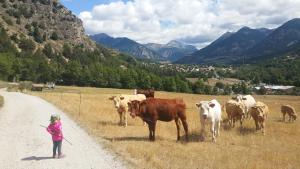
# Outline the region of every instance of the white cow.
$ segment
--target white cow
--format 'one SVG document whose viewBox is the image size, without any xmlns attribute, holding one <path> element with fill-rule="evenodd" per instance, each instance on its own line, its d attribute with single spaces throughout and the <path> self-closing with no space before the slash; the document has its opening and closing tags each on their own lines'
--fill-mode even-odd
<svg viewBox="0 0 300 169">
<path fill-rule="evenodd" d="M 118 96 L 113 96 L 109 98 L 109 99 L 114 101 L 115 109 L 116 107 L 118 114 L 119 112 L 120 120 L 119 124 L 122 125 L 127 126 L 127 122 L 128 104 L 129 102 L 135 100 L 141 101 L 146 99 L 145 95 L 144 94 L 128 95 L 122 94 Z"/>
<path fill-rule="evenodd" d="M 253 96 L 249 95 L 244 95 L 238 94 L 237 96 L 232 98 L 233 99 L 240 103 L 243 103 L 245 107 L 245 114 L 246 118 L 250 118 L 251 117 L 250 115 L 250 111 L 251 107 L 255 106 L 256 102 Z"/>
<path fill-rule="evenodd" d="M 221 110 L 221 106 L 217 100 L 213 100 L 209 101 L 201 101 L 195 105 L 198 107 L 200 115 L 201 128 L 201 132 L 202 140 L 206 139 L 205 138 L 204 136 L 205 126 L 205 122 L 208 118 L 211 122 L 211 124 L 212 140 L 214 142 L 216 142 L 216 138 L 219 134 L 220 124 L 222 119 L 221 116 L 222 111 Z"/>
</svg>

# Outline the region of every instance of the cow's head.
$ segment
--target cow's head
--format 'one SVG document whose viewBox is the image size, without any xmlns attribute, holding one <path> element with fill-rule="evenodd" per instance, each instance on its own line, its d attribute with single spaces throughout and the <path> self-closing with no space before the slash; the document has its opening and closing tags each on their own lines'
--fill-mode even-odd
<svg viewBox="0 0 300 169">
<path fill-rule="evenodd" d="M 255 106 L 251 108 L 255 109 L 258 114 L 257 115 L 259 119 L 263 119 L 265 115 L 264 109 L 265 111 L 265 106 Z"/>
<path fill-rule="evenodd" d="M 238 102 L 242 102 L 246 100 L 247 100 L 247 98 L 240 94 L 239 94 L 236 96 L 232 97 L 232 99 L 237 101 Z"/>
<path fill-rule="evenodd" d="M 113 96 L 108 99 L 111 100 L 114 102 L 115 108 L 118 108 L 116 109 L 120 108 L 120 104 L 123 99 L 124 101 L 124 97 L 122 96 Z"/>
<path fill-rule="evenodd" d="M 297 118 L 297 114 L 293 114 L 292 116 L 293 120 L 296 120 Z"/>
<path fill-rule="evenodd" d="M 240 103 L 238 103 L 237 106 L 240 110 L 242 113 L 242 115 L 245 115 L 246 111 L 246 108 L 244 104 Z"/>
<path fill-rule="evenodd" d="M 200 115 L 203 119 L 207 119 L 211 111 L 215 106 L 215 104 L 211 102 L 207 101 L 202 101 L 198 103 L 196 103 L 196 106 L 199 110 Z"/>
<path fill-rule="evenodd" d="M 132 101 L 131 101 L 127 103 L 128 105 L 128 111 L 129 111 L 132 118 L 134 118 L 140 114 L 140 101 L 134 100 Z"/>
</svg>

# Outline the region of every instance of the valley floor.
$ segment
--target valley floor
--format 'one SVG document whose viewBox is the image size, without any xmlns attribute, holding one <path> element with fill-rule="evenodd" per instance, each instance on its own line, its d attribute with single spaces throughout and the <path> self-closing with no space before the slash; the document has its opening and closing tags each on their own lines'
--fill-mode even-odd
<svg viewBox="0 0 300 169">
<path fill-rule="evenodd" d="M 157 140 L 154 142 L 148 142 L 148 126 L 143 126 L 143 122 L 138 118 L 132 119 L 128 114 L 128 127 L 123 127 L 118 125 L 119 117 L 109 97 L 119 94 L 132 94 L 133 90 L 70 87 L 59 87 L 53 91 L 35 92 L 31 93 L 43 98 L 59 107 L 83 127 L 88 132 L 96 138 L 100 143 L 104 143 L 106 147 L 116 152 L 132 166 L 138 169 L 142 168 L 151 169 L 194 169 L 198 168 L 213 169 L 281 169 L 285 168 L 294 169 L 299 168 L 300 164 L 300 147 L 298 143 L 300 138 L 300 120 L 298 119 L 294 123 L 282 122 L 282 116 L 280 112 L 280 106 L 283 104 L 289 104 L 295 107 L 296 110 L 300 111 L 300 97 L 292 96 L 254 96 L 257 101 L 261 101 L 265 103 L 269 106 L 270 112 L 266 124 L 266 133 L 265 137 L 261 132 L 255 132 L 255 126 L 253 120 L 246 120 L 244 124 L 245 128 L 241 129 L 238 122 L 235 128 L 230 129 L 227 122 L 226 114 L 223 110 L 223 120 L 219 138 L 217 139 L 217 143 L 212 143 L 209 127 L 206 128 L 206 134 L 207 138 L 205 142 L 200 142 L 200 125 L 199 114 L 195 104 L 201 100 L 209 100 L 215 98 L 223 105 L 232 96 L 213 96 L 190 94 L 163 92 L 159 91 L 155 93 L 155 97 L 160 98 L 183 98 L 187 106 L 187 118 L 190 134 L 190 142 L 186 143 L 185 141 L 179 142 L 176 141 L 176 127 L 174 122 L 158 122 L 156 132 Z M 181 129 L 181 135 L 183 135 L 182 127 Z"/>
</svg>

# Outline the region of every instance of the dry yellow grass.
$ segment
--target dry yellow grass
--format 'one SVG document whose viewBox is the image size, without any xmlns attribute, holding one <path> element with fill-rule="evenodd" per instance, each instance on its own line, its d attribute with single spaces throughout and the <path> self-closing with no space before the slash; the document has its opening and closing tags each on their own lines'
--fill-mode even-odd
<svg viewBox="0 0 300 169">
<path fill-rule="evenodd" d="M 270 169 L 299 168 L 300 164 L 300 148 L 299 144 L 300 136 L 300 129 L 299 119 L 294 123 L 285 123 L 281 122 L 280 106 L 287 103 L 294 106 L 296 110 L 300 111 L 300 97 L 288 96 L 254 96 L 258 100 L 264 102 L 269 106 L 271 112 L 266 123 L 266 134 L 264 137 L 261 132 L 255 132 L 255 128 L 253 120 L 249 120 L 245 122 L 245 128 L 241 133 L 238 123 L 235 128 L 230 130 L 226 127 L 227 123 L 223 122 L 219 137 L 216 144 L 211 142 L 210 133 L 207 128 L 207 138 L 205 142 L 199 142 L 200 128 L 199 116 L 196 108 L 195 103 L 201 100 L 207 100 L 215 98 L 223 105 L 230 96 L 207 96 L 191 94 L 187 94 L 160 92 L 156 92 L 156 97 L 163 98 L 183 98 L 187 105 L 187 113 L 190 135 L 190 143 L 176 142 L 176 127 L 174 122 L 167 123 L 163 122 L 158 122 L 156 135 L 158 140 L 155 142 L 148 142 L 148 130 L 147 126 L 143 126 L 142 122 L 139 118 L 133 119 L 129 116 L 128 121 L 129 126 L 125 128 L 117 125 L 119 118 L 113 106 L 112 102 L 108 99 L 111 95 L 121 93 L 133 93 L 133 90 L 105 89 L 66 87 L 62 87 L 54 92 L 33 93 L 53 103 L 65 111 L 68 115 L 74 119 L 81 125 L 100 142 L 104 143 L 112 150 L 117 153 L 134 168 L 154 168 L 165 169 L 170 168 L 174 169 L 201 168 L 214 169 L 214 168 L 237 169 Z M 60 94 L 60 91 L 81 91 L 82 95 L 82 100 L 81 107 L 79 107 L 79 94 L 69 93 Z M 223 112 L 224 119 L 226 119 L 225 113 Z M 183 135 L 183 131 L 181 127 L 181 135 Z"/>
<path fill-rule="evenodd" d="M 8 83 L 0 80 L 0 89 L 3 88 L 7 87 L 8 85 Z"/>
</svg>

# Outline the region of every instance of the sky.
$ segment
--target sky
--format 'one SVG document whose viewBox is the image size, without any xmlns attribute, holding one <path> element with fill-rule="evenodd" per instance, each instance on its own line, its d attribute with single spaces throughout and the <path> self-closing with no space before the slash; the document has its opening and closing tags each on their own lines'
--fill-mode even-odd
<svg viewBox="0 0 300 169">
<path fill-rule="evenodd" d="M 287 21 L 294 18 L 300 17 L 300 0 L 59 0 L 82 20 L 87 34 L 106 33 L 114 37 L 127 37 L 141 43 L 166 43 L 171 40 L 179 40 L 183 42 L 197 46 L 199 48 L 204 47 L 223 34 L 228 31 L 232 32 L 237 30 L 244 26 L 255 28 L 275 28 Z"/>
</svg>

